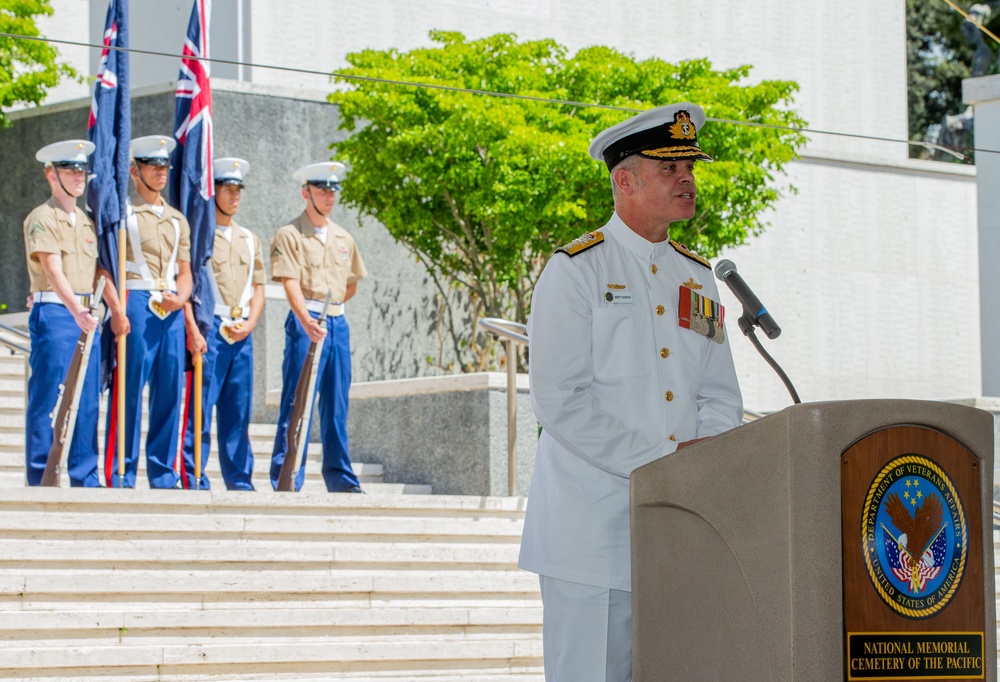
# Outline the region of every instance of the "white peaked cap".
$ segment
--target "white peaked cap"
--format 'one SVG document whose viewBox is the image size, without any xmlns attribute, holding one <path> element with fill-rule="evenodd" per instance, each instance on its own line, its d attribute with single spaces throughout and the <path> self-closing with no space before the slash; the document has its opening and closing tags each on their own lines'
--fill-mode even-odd
<svg viewBox="0 0 1000 682">
<path fill-rule="evenodd" d="M 45 164 L 46 167 L 55 166 L 74 168 L 82 170 L 87 168 L 89 155 L 94 151 L 95 146 L 92 142 L 84 140 L 67 140 L 50 144 L 43 147 L 36 152 L 36 159 Z"/>
<path fill-rule="evenodd" d="M 308 165 L 300 168 L 293 173 L 293 179 L 301 185 L 307 184 L 337 190 L 346 173 L 346 168 L 344 164 L 334 161 L 328 161 Z"/>
<path fill-rule="evenodd" d="M 165 161 L 169 163 L 170 154 L 176 146 L 175 140 L 171 136 L 156 135 L 152 135 L 133 139 L 130 144 L 130 155 L 133 159 L 146 161 L 159 160 Z"/>
<path fill-rule="evenodd" d="M 241 187 L 245 186 L 244 177 L 249 170 L 249 163 L 245 160 L 233 157 L 224 157 L 213 160 L 214 182 L 217 184 L 230 184 L 237 185 Z"/>
</svg>

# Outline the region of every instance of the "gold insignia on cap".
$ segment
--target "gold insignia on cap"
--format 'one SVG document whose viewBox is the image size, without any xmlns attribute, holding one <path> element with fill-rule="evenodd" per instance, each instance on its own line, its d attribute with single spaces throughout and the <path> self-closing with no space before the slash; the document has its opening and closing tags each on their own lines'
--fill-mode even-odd
<svg viewBox="0 0 1000 682">
<path fill-rule="evenodd" d="M 694 290 L 699 290 L 703 288 L 703 285 L 694 282 L 693 278 L 689 278 L 686 282 L 683 283 L 683 286 L 687 287 Z"/>
<path fill-rule="evenodd" d="M 624 290 L 627 288 L 626 285 L 609 283 L 607 286 L 609 289 L 616 290 Z"/>
<path fill-rule="evenodd" d="M 159 141 L 159 145 L 162 146 L 166 145 L 166 140 L 165 138 L 161 138 Z"/>
<path fill-rule="evenodd" d="M 82 143 L 78 143 L 76 148 L 79 150 L 84 148 L 84 144 L 81 142 Z"/>
<path fill-rule="evenodd" d="M 673 124 L 668 127 L 668 130 L 672 139 L 692 140 L 696 139 L 696 130 L 694 125 L 691 121 L 689 114 L 685 111 L 678 111 L 675 115 Z"/>
<path fill-rule="evenodd" d="M 240 162 L 238 161 L 234 161 L 233 164 L 233 168 L 239 168 L 240 166 Z"/>
</svg>

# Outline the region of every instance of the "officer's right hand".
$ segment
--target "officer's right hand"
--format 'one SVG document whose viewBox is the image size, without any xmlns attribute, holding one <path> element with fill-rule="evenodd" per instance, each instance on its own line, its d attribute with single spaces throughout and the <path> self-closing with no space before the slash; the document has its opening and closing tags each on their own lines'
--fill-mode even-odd
<svg viewBox="0 0 1000 682">
<path fill-rule="evenodd" d="M 186 336 L 186 346 L 188 351 L 193 355 L 200 355 L 207 352 L 207 343 L 204 337 L 197 328 L 193 329 L 188 329 Z"/>
<path fill-rule="evenodd" d="M 81 305 L 78 309 L 73 312 L 74 319 L 79 327 L 82 331 L 89 334 L 95 330 L 98 323 L 97 319 L 92 316 L 88 308 Z"/>
<path fill-rule="evenodd" d="M 314 319 L 311 316 L 303 326 L 310 340 L 315 343 L 322 339 L 327 335 L 327 331 L 325 327 L 319 324 L 318 320 Z"/>
</svg>

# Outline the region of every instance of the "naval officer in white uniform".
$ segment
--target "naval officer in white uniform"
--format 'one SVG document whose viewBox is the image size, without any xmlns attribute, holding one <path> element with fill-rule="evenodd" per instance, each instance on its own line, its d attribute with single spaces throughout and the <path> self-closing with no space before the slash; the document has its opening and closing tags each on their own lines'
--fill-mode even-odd
<svg viewBox="0 0 1000 682">
<path fill-rule="evenodd" d="M 744 410 L 728 340 L 731 324 L 726 323 L 710 264 L 669 238 L 670 224 L 694 217 L 696 204 L 695 164 L 712 159 L 699 148 L 696 134 L 706 119 L 701 107 L 684 103 L 649 110 L 602 132 L 591 144 L 590 156 L 607 164 L 611 177 L 616 210 L 602 230 L 585 234 L 553 255 L 535 288 L 529 321 L 531 397 L 534 411 L 542 427 L 522 538 L 519 566 L 540 575 L 543 608 L 544 665 L 547 682 L 624 682 L 631 679 L 631 582 L 629 520 L 629 475 L 635 468 L 699 440 L 738 426 Z"/>
</svg>

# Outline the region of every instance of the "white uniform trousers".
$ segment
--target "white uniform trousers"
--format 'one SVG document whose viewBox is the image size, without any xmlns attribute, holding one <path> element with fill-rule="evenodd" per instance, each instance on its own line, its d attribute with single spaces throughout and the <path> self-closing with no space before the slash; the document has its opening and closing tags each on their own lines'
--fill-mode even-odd
<svg viewBox="0 0 1000 682">
<path fill-rule="evenodd" d="M 621 591 L 569 582 L 539 575 L 543 605 L 543 651 L 546 682 L 630 682 L 632 667 L 632 613 L 631 592 Z"/>
</svg>

